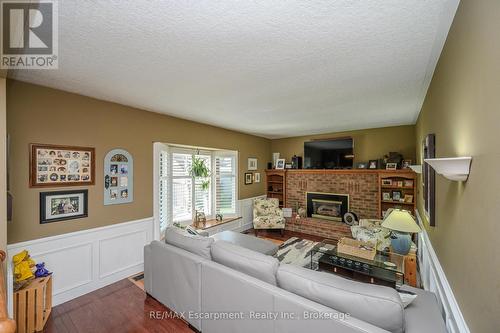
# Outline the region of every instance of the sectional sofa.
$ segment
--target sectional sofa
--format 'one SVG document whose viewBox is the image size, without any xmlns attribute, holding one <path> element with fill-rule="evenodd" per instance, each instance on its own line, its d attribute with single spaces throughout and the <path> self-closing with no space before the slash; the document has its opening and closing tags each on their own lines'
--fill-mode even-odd
<svg viewBox="0 0 500 333">
<path fill-rule="evenodd" d="M 410 287 L 404 288 L 417 294 L 416 299 L 405 308 L 398 292 L 391 288 L 352 281 L 332 274 L 289 265 L 280 265 L 276 258 L 225 241 L 168 230 L 165 242 L 155 241 L 145 247 L 145 289 L 148 294 L 185 319 L 193 329 L 206 333 L 241 332 L 285 332 L 289 333 L 326 332 L 351 333 L 358 332 L 380 333 L 385 332 L 405 333 L 429 332 L 438 333 L 447 331 L 434 294 Z"/>
</svg>

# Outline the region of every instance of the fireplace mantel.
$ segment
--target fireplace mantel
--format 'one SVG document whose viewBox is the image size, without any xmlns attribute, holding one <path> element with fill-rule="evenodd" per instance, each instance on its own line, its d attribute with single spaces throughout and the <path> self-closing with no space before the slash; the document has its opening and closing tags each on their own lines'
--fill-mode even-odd
<svg viewBox="0 0 500 333">
<path fill-rule="evenodd" d="M 287 169 L 286 172 L 288 174 L 377 174 L 377 175 L 381 173 L 386 174 L 408 174 L 409 172 L 413 172 L 411 169 L 397 170 L 371 169 Z"/>
</svg>

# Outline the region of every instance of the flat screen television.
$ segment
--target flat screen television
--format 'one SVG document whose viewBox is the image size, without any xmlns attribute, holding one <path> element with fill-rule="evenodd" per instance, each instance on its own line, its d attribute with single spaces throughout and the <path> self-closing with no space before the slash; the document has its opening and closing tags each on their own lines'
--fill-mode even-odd
<svg viewBox="0 0 500 333">
<path fill-rule="evenodd" d="M 353 138 L 341 138 L 343 139 L 319 140 L 304 142 L 304 169 L 348 169 L 353 167 Z"/>
</svg>

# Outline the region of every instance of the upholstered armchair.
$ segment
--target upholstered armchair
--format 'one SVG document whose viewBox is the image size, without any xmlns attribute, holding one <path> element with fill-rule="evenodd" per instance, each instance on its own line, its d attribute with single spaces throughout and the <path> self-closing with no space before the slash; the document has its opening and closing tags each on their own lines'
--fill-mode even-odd
<svg viewBox="0 0 500 333">
<path fill-rule="evenodd" d="M 279 207 L 279 200 L 276 198 L 258 198 L 254 200 L 253 211 L 253 224 L 255 235 L 257 235 L 257 230 L 262 229 L 280 229 L 282 236 L 285 226 L 285 219 L 283 215 L 283 211 Z"/>
</svg>

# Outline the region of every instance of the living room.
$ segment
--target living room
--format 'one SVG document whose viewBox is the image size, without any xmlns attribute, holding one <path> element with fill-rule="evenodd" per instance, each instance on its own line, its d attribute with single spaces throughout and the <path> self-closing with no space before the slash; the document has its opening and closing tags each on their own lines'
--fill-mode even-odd
<svg viewBox="0 0 500 333">
<path fill-rule="evenodd" d="M 496 217 L 499 151 L 496 143 L 500 78 L 499 5 L 493 1 L 442 1 L 409 2 L 253 3 L 128 3 L 129 7 L 106 2 L 32 4 L 36 24 L 51 19 L 52 59 L 41 53 L 35 70 L 28 65 L 31 44 L 21 54 L 13 52 L 15 31 L 4 33 L 0 87 L 0 164 L 8 166 L 0 169 L 0 256 L 3 268 L 0 284 L 0 332 L 112 332 L 116 331 L 195 332 L 325 332 L 496 332 L 499 301 Z M 5 29 L 24 17 L 17 15 L 28 7 L 2 6 L 2 13 L 11 12 Z M 46 43 L 47 36 L 30 21 L 30 37 Z"/>
</svg>

